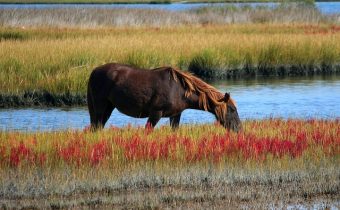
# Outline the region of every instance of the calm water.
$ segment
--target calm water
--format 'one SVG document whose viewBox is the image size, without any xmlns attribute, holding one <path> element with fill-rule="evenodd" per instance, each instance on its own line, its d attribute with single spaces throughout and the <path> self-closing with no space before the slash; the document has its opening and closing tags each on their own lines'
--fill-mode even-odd
<svg viewBox="0 0 340 210">
<path fill-rule="evenodd" d="M 173 11 L 187 10 L 207 6 L 224 6 L 231 5 L 240 6 L 249 5 L 253 7 L 261 6 L 265 6 L 274 7 L 278 5 L 277 3 L 217 3 L 213 4 L 205 3 L 174 3 L 170 4 L 0 4 L 0 9 L 5 8 L 15 8 L 19 9 L 30 8 L 42 9 L 53 8 L 128 8 L 151 9 L 161 9 Z M 327 14 L 331 14 L 340 13 L 340 2 L 316 2 L 316 6 L 322 13 Z"/>
<path fill-rule="evenodd" d="M 302 201 L 300 204 L 290 204 L 286 206 L 282 204 L 276 205 L 275 204 L 267 206 L 269 207 L 267 208 L 273 210 L 278 209 L 297 210 L 319 210 L 324 209 L 335 210 L 339 210 L 340 205 L 340 201 L 333 201 L 331 202 L 327 201 L 323 200 L 325 201 L 320 200 L 320 201 L 308 203 L 308 202 L 303 203 Z"/>
<path fill-rule="evenodd" d="M 213 82 L 214 86 L 223 92 L 228 91 L 237 102 L 239 113 L 241 119 L 260 119 L 272 117 L 289 118 L 318 118 L 329 119 L 340 118 L 340 76 L 333 76 L 331 77 L 318 77 L 311 79 L 306 78 L 302 79 L 295 78 L 281 79 L 269 79 L 226 81 Z M 90 124 L 87 108 L 82 108 L 60 109 L 61 108 L 43 109 L 0 109 L 0 130 L 19 130 L 23 131 L 44 130 L 56 130 L 74 128 L 81 129 Z M 213 123 L 215 120 L 213 115 L 207 112 L 192 110 L 187 110 L 182 114 L 181 123 Z M 112 125 L 121 127 L 130 124 L 134 126 L 142 126 L 146 123 L 146 119 L 140 119 L 132 118 L 122 114 L 115 110 L 112 114 L 107 125 Z M 169 124 L 168 118 L 163 118 L 158 125 Z"/>
</svg>

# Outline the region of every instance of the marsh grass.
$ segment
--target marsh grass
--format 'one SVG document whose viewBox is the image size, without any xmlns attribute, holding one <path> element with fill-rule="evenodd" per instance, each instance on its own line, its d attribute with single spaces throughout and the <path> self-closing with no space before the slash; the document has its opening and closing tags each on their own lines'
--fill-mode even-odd
<svg viewBox="0 0 340 210">
<path fill-rule="evenodd" d="M 273 119 L 260 121 L 244 121 L 244 135 L 249 136 L 255 135 L 258 139 L 253 139 L 258 143 L 270 138 L 274 141 L 285 142 L 308 141 L 307 146 L 299 156 L 288 155 L 278 156 L 269 152 L 263 158 L 255 155 L 258 150 L 253 149 L 250 158 L 239 153 L 244 145 L 237 149 L 232 149 L 232 144 L 228 144 L 231 150 L 224 150 L 226 157 L 216 162 L 208 156 L 192 163 L 185 155 L 184 144 L 179 141 L 175 151 L 169 150 L 174 156 L 152 159 L 147 156 L 155 149 L 154 142 L 162 144 L 169 138 L 182 138 L 198 147 L 203 141 L 210 142 L 204 147 L 215 148 L 212 153 L 219 153 L 218 145 L 213 144 L 216 135 L 226 136 L 230 136 L 234 142 L 243 141 L 235 134 L 226 132 L 222 127 L 214 125 L 182 126 L 175 133 L 167 126 L 156 129 L 152 132 L 141 128 L 127 127 L 118 129 L 113 127 L 97 133 L 89 133 L 85 131 L 69 131 L 25 133 L 0 131 L 0 176 L 0 204 L 4 207 L 12 208 L 25 207 L 46 208 L 55 207 L 72 208 L 109 206 L 133 208 L 141 207 L 146 208 L 151 206 L 160 208 L 168 206 L 179 207 L 202 205 L 218 207 L 237 207 L 241 204 L 266 208 L 270 205 L 288 205 L 295 202 L 317 201 L 325 198 L 332 205 L 339 197 L 340 184 L 339 179 L 339 120 L 286 120 Z M 144 144 L 149 145 L 144 156 L 130 159 L 125 152 L 129 147 L 119 147 L 120 142 L 131 143 L 137 154 Z M 98 148 L 105 157 L 93 166 L 86 157 L 97 152 L 83 153 L 86 148 Z M 106 141 L 106 147 L 112 148 L 111 154 L 97 146 Z M 38 153 L 45 153 L 43 160 L 29 158 Z M 76 159 L 66 159 L 62 151 L 66 151 Z M 18 151 L 22 162 L 17 165 L 15 155 Z M 140 142 L 133 140 L 138 136 L 142 138 Z M 8 158 L 12 158 L 12 164 L 8 164 Z M 294 150 L 299 148 L 290 147 Z"/>
<path fill-rule="evenodd" d="M 58 100 L 58 96 L 67 93 L 85 95 L 87 79 L 93 68 L 106 62 L 121 62 L 144 68 L 154 68 L 165 65 L 178 67 L 184 70 L 190 70 L 199 76 L 211 78 L 223 78 L 262 75 L 272 76 L 277 75 L 303 75 L 319 73 L 330 73 L 340 71 L 339 62 L 339 27 L 332 24 L 337 22 L 336 16 L 324 16 L 311 7 L 291 6 L 282 6 L 276 9 L 241 7 L 203 8 L 182 12 L 175 12 L 155 10 L 130 9 L 56 9 L 36 10 L 32 9 L 14 10 L 2 10 L 0 14 L 0 53 L 0 68 L 4 73 L 0 75 L 0 88 L 4 105 L 2 107 L 10 106 L 14 101 L 18 101 L 17 105 L 32 103 L 18 100 L 25 98 L 24 92 L 47 92 Z M 227 23 L 255 23 L 264 23 L 266 24 L 248 25 L 235 25 L 223 26 Z M 17 97 L 11 103 L 9 96 Z M 255 16 L 261 14 L 261 21 Z M 295 23 L 286 25 L 281 23 Z M 310 25 L 305 23 L 312 23 L 317 25 Z M 304 24 L 294 25 L 300 22 Z"/>
<path fill-rule="evenodd" d="M 209 49 L 204 50 L 193 57 L 188 67 L 188 69 L 195 73 L 197 75 L 201 75 L 201 76 L 214 78 L 215 77 L 219 77 L 221 73 L 222 72 L 217 70 L 222 66 L 219 64 L 219 60 L 215 57 L 216 53 Z"/>
<path fill-rule="evenodd" d="M 144 68 L 154 68 L 165 65 L 179 67 L 183 70 L 189 70 L 203 77 L 214 77 L 252 75 L 262 74 L 276 75 L 281 65 L 284 71 L 287 66 L 286 74 L 297 75 L 304 75 L 318 73 L 329 73 L 340 71 L 338 67 L 340 55 L 340 31 L 337 26 L 329 25 L 261 25 L 252 25 L 208 26 L 203 27 L 195 26 L 189 26 L 162 28 L 130 28 L 72 29 L 40 28 L 41 29 L 1 28 L 0 33 L 4 34 L 9 33 L 4 37 L 10 37 L 0 41 L 0 87 L 2 95 L 15 95 L 23 98 L 24 92 L 47 92 L 53 95 L 63 94 L 67 93 L 85 95 L 88 77 L 93 68 L 108 62 L 116 62 L 125 63 Z"/>
<path fill-rule="evenodd" d="M 169 26 L 192 25 L 205 25 L 209 24 L 220 25 L 242 23 L 274 23 L 278 24 L 299 23 L 309 24 L 330 23 L 336 24 L 339 23 L 339 14 L 328 15 L 322 14 L 314 7 L 307 6 L 296 3 L 284 4 L 277 7 L 252 7 L 248 6 L 238 7 L 233 6 L 211 7 L 205 7 L 182 11 L 172 11 L 152 9 L 140 9 L 118 8 L 107 9 L 99 8 L 79 8 L 45 9 L 1 9 L 0 18 L 0 25 L 10 27 L 76 27 L 89 28 L 127 26 L 137 27 L 144 26 L 162 27 Z"/>
<path fill-rule="evenodd" d="M 174 168 L 163 166 L 146 165 L 138 168 L 77 170 L 66 168 L 62 172 L 53 170 L 40 170 L 30 169 L 23 171 L 1 172 L 2 180 L 0 187 L 0 202 L 3 207 L 12 208 L 24 207 L 47 208 L 55 207 L 64 208 L 104 207 L 110 206 L 124 208 L 157 208 L 194 206 L 198 208 L 204 206 L 208 207 L 223 208 L 229 207 L 240 208 L 240 205 L 261 208 L 267 208 L 278 205 L 288 206 L 294 204 L 306 205 L 310 202 L 325 202 L 325 205 L 337 206 L 339 183 L 338 177 L 339 171 L 334 164 L 327 163 L 323 166 L 319 166 L 296 170 L 293 165 L 283 170 L 271 170 L 276 164 L 271 167 L 260 166 L 256 169 L 248 164 L 243 167 L 235 166 L 228 166 L 224 168 L 211 168 L 199 165 L 182 168 Z M 119 175 L 115 175 L 117 170 L 121 170 Z"/>
<path fill-rule="evenodd" d="M 0 41 L 11 40 L 23 40 L 27 38 L 28 37 L 24 35 L 24 34 L 17 31 L 13 32 L 9 31 L 4 31 L 0 32 Z"/>
<path fill-rule="evenodd" d="M 78 168 L 105 167 L 111 168 L 130 165 L 149 163 L 159 165 L 170 163 L 174 166 L 184 166 L 199 163 L 218 166 L 238 164 L 242 162 L 247 163 L 255 163 L 267 165 L 277 161 L 282 162 L 284 167 L 287 160 L 304 165 L 308 162 L 318 164 L 322 160 L 337 160 L 339 151 L 339 120 L 288 120 L 272 119 L 260 121 L 244 121 L 244 131 L 238 134 L 228 132 L 221 126 L 215 125 L 183 126 L 176 132 L 172 131 L 170 127 L 164 126 L 153 131 L 148 129 L 131 127 L 119 128 L 112 127 L 101 132 L 89 133 L 87 128 L 83 131 L 37 132 L 33 133 L 0 131 L 0 154 L 1 158 L 0 164 L 3 169 L 10 168 L 24 168 L 28 167 L 57 168 L 66 166 Z"/>
<path fill-rule="evenodd" d="M 54 94 L 47 91 L 37 91 L 33 92 L 27 91 L 22 94 L 0 94 L 0 108 L 6 108 L 29 107 L 53 107 L 76 106 L 84 106 L 87 104 L 87 100 L 84 94 L 70 93 L 69 92 L 57 94 L 55 92 Z"/>
<path fill-rule="evenodd" d="M 149 52 L 146 48 L 146 50 L 142 51 L 144 50 L 133 51 L 128 54 L 127 54 L 126 58 L 123 59 L 123 63 L 125 63 L 136 67 L 143 68 L 155 68 L 161 65 L 162 61 L 164 64 L 164 60 L 168 60 L 167 59 L 166 55 L 162 55 L 163 57 L 160 56 L 160 54 L 158 54 L 154 52 Z"/>
</svg>

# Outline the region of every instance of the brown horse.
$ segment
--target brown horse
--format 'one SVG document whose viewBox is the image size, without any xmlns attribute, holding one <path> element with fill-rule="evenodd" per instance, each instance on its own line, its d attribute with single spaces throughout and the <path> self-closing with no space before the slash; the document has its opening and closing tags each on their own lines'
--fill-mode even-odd
<svg viewBox="0 0 340 210">
<path fill-rule="evenodd" d="M 215 115 L 216 119 L 226 128 L 237 132 L 241 127 L 241 124 L 235 103 L 230 97 L 228 93 L 222 94 L 213 87 L 191 74 L 180 71 L 170 67 L 162 67 L 151 70 L 139 69 L 131 66 L 114 63 L 110 63 L 98 67 L 93 70 L 89 79 L 87 95 L 89 114 L 90 112 L 91 127 L 93 130 L 104 127 L 114 108 L 129 116 L 140 118 L 144 118 L 148 117 L 147 125 L 154 127 L 161 117 L 169 117 L 172 128 L 177 128 L 179 124 L 182 111 L 186 109 L 195 109 L 208 111 Z"/>
</svg>

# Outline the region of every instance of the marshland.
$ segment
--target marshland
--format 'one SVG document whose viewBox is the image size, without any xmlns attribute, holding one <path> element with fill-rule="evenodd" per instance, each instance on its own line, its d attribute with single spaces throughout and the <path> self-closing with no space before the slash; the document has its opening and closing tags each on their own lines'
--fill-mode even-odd
<svg viewBox="0 0 340 210">
<path fill-rule="evenodd" d="M 50 7 L 0 7 L 0 207 L 5 208 L 153 208 L 259 208 L 339 208 L 340 202 L 340 124 L 339 119 L 340 77 L 340 12 L 330 12 L 320 9 L 320 2 L 305 1 L 296 3 L 286 2 L 258 6 L 250 4 L 205 5 L 188 9 L 130 8 L 126 7 L 108 8 L 104 6 Z M 215 121 L 214 116 L 206 112 L 190 110 L 184 112 L 179 130 L 171 130 L 168 119 L 163 119 L 155 129 L 143 128 L 146 120 L 127 117 L 115 110 L 103 131 L 91 132 L 86 95 L 88 79 L 94 67 L 111 62 L 123 63 L 150 70 L 161 66 L 171 66 L 196 75 L 222 92 L 230 92 L 236 103 L 244 129 L 237 133 L 225 129 Z M 109 3 L 113 1 L 91 1 L 91 3 Z M 16 1 L 16 3 L 33 3 L 30 1 Z"/>
</svg>

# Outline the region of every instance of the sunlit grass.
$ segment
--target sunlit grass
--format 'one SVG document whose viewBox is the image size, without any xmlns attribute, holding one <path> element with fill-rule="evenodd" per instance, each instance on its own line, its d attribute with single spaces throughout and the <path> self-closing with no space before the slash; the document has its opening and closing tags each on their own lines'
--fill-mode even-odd
<svg viewBox="0 0 340 210">
<path fill-rule="evenodd" d="M 97 66 L 109 62 L 115 62 L 126 63 L 145 68 L 152 68 L 167 65 L 187 70 L 190 65 L 207 65 L 203 68 L 222 69 L 229 68 L 241 69 L 246 66 L 261 67 L 290 64 L 299 65 L 331 65 L 339 63 L 340 53 L 340 31 L 338 27 L 330 25 L 309 26 L 300 25 L 232 25 L 230 26 L 217 26 L 197 27 L 193 26 L 164 28 L 120 28 L 112 29 L 108 28 L 100 29 L 55 29 L 51 28 L 39 29 L 29 29 L 1 28 L 0 33 L 2 37 L 0 44 L 0 67 L 2 72 L 0 76 L 0 88 L 2 93 L 20 94 L 26 91 L 40 91 L 45 90 L 52 93 L 76 93 L 85 94 L 87 80 L 92 69 Z"/>
</svg>

